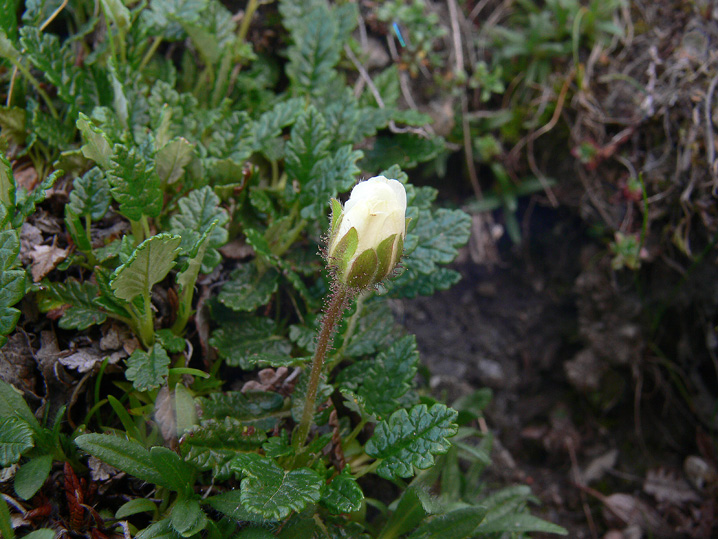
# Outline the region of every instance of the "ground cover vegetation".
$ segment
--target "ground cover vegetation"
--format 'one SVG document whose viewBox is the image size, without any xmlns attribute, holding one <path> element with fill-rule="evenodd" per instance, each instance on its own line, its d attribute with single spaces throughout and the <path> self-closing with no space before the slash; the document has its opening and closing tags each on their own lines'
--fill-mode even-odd
<svg viewBox="0 0 718 539">
<path fill-rule="evenodd" d="M 332 2 L 181 0 L 13 1 L 0 14 L 0 147 L 0 464 L 3 468 L 0 533 L 6 537 L 491 537 L 565 534 L 555 513 L 537 519 L 538 500 L 520 480 L 511 486 L 486 481 L 495 439 L 485 420 L 492 393 L 481 384 L 446 400 L 430 389 L 415 337 L 397 325 L 397 304 L 411 309 L 411 298 L 438 296 L 461 279 L 452 262 L 461 251 L 476 268 L 502 267 L 504 252 L 530 253 L 535 208 L 566 210 L 581 222 L 582 267 L 575 279 L 577 323 L 562 376 L 595 421 L 582 432 L 612 420 L 628 399 L 638 448 L 681 447 L 692 488 L 664 469 L 646 476 L 644 497 L 615 493 L 605 474 L 617 467 L 614 452 L 590 452 L 556 415 L 540 437 L 550 455 L 557 446 L 569 467 L 584 526 L 571 535 L 598 537 L 595 511 L 603 507 L 609 532 L 710 537 L 715 521 L 715 328 L 718 321 L 715 271 L 716 177 L 713 120 L 715 12 L 710 3 L 553 0 Z M 342 204 L 358 180 L 373 176 L 396 179 L 406 192 L 406 228 L 400 265 L 383 281 L 397 240 L 368 249 L 372 279 L 351 271 L 368 244 L 341 228 Z M 646 388 L 653 384 L 671 412 L 649 415 Z M 338 253 L 361 249 L 341 263 Z"/>
<path fill-rule="evenodd" d="M 563 529 L 529 514 L 530 489 L 520 486 L 485 492 L 480 474 L 490 461 L 491 435 L 476 428 L 487 398 L 481 393 L 448 407 L 417 386 L 419 358 L 414 337 L 397 328 L 388 300 L 430 294 L 456 283 L 460 274 L 446 267 L 469 238 L 470 218 L 460 210 L 436 208 L 436 189 L 413 186 L 404 171 L 445 151 L 445 139 L 427 132 L 428 115 L 399 106 L 397 66 L 385 68 L 370 87 L 351 89 L 363 50 L 353 36 L 361 16 L 357 3 L 277 2 L 259 18 L 257 1 L 248 2 L 240 18 L 216 0 L 129 2 L 11 2 L 0 20 L 3 93 L 0 181 L 1 266 L 0 323 L 4 368 L 0 385 L 0 463 L 4 470 L 0 528 L 3 537 L 385 537 L 488 537 L 536 531 L 563 533 Z M 327 237 L 330 200 L 351 189 L 364 171 L 375 171 L 401 185 L 408 226 L 374 247 L 352 228 L 327 259 L 335 269 L 327 273 L 320 255 Z M 332 228 L 341 230 L 342 206 L 335 200 Z M 361 247 L 355 262 L 337 262 Z M 383 282 L 402 253 L 400 270 Z M 378 269 L 367 270 L 367 254 Z"/>
</svg>

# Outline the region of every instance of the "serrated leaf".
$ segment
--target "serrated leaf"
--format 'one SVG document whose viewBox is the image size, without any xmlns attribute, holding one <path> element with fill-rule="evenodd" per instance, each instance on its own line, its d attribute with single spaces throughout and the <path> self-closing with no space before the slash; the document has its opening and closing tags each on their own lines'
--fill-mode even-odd
<svg viewBox="0 0 718 539">
<path fill-rule="evenodd" d="M 214 509 L 225 515 L 238 521 L 245 522 L 264 523 L 268 521 L 259 514 L 251 511 L 244 507 L 242 503 L 240 489 L 228 491 L 217 495 L 206 498 L 205 502 Z"/>
<path fill-rule="evenodd" d="M 10 107 L 0 106 L 0 129 L 2 132 L 2 137 L 19 146 L 23 145 L 27 137 L 26 124 L 27 126 L 27 113 L 23 108 L 17 107 Z M 0 202 L 6 202 L 3 198 L 0 192 Z M 0 179 L 0 186 L 2 182 Z"/>
<path fill-rule="evenodd" d="M 330 141 L 323 116 L 313 105 L 309 105 L 296 121 L 292 129 L 289 141 L 286 146 L 285 167 L 290 180 L 298 183 L 300 189 L 314 178 L 319 168 L 321 161 L 329 156 L 328 150 Z M 288 190 L 295 189 L 290 184 Z"/>
<path fill-rule="evenodd" d="M 213 126 L 213 131 L 207 146 L 208 156 L 222 160 L 227 159 L 241 166 L 251 156 L 253 149 L 253 123 L 247 113 L 235 111 Z"/>
<path fill-rule="evenodd" d="M 42 486 L 50 474 L 53 459 L 51 455 L 42 455 L 31 459 L 20 467 L 16 473 L 14 480 L 14 487 L 15 491 L 19 497 L 25 500 L 29 500 Z"/>
<path fill-rule="evenodd" d="M 88 171 L 81 177 L 75 179 L 73 183 L 73 189 L 70 194 L 68 206 L 75 215 L 79 216 L 88 216 L 94 220 L 102 219 L 107 211 L 111 202 L 110 189 L 109 184 L 102 170 L 96 166 Z"/>
<path fill-rule="evenodd" d="M 14 328 L 20 316 L 20 312 L 12 306 L 19 302 L 23 297 L 25 293 L 26 281 L 26 275 L 24 271 L 20 270 L 5 270 L 0 273 L 0 335 L 8 335 Z"/>
<path fill-rule="evenodd" d="M 178 181 L 185 173 L 185 167 L 191 162 L 194 157 L 194 146 L 188 141 L 181 136 L 172 140 L 161 148 L 155 156 L 155 168 L 160 179 L 163 184 L 170 185 Z"/>
<path fill-rule="evenodd" d="M 339 61 L 342 48 L 339 35 L 339 29 L 336 21 L 326 4 L 320 4 L 310 11 L 296 24 L 288 27 L 294 43 L 288 50 L 289 63 L 286 68 L 286 72 L 298 92 L 314 96 L 323 94 L 336 74 L 334 68 Z"/>
<path fill-rule="evenodd" d="M 17 194 L 16 205 L 18 216 L 24 219 L 33 213 L 37 205 L 44 201 L 48 192 L 53 186 L 59 177 L 63 174 L 63 170 L 56 170 L 42 181 L 32 192 L 24 193 L 24 190 L 18 190 Z M 21 227 L 21 222 L 15 222 L 12 224 L 17 228 Z"/>
<path fill-rule="evenodd" d="M 181 211 L 170 218 L 170 232 L 179 235 L 182 239 L 180 246 L 182 254 L 189 255 L 193 249 L 196 249 L 203 235 L 208 234 L 206 252 L 202 260 L 201 272 L 210 273 L 221 262 L 221 257 L 217 249 L 227 243 L 228 235 L 226 227 L 229 220 L 229 216 L 226 210 L 220 206 L 220 200 L 209 185 L 200 189 L 194 190 L 177 202 Z"/>
<path fill-rule="evenodd" d="M 200 425 L 187 432 L 181 439 L 181 449 L 187 460 L 202 470 L 211 470 L 217 480 L 224 480 L 230 477 L 231 471 L 229 463 L 238 453 L 255 449 L 261 446 L 266 437 L 265 433 L 259 430 L 252 432 L 243 422 L 231 417 L 225 417 L 222 421 L 214 420 L 203 420 Z"/>
<path fill-rule="evenodd" d="M 393 413 L 388 419 L 377 424 L 374 435 L 365 446 L 366 453 L 373 457 L 383 459 L 376 471 L 380 476 L 389 479 L 400 477 L 411 477 L 414 473 L 414 469 L 427 469 L 434 464 L 434 455 L 446 453 L 451 445 L 448 438 L 456 434 L 458 427 L 455 422 L 457 415 L 456 411 L 442 404 L 434 404 L 430 409 L 424 404 L 413 406 L 409 411 L 401 409 Z"/>
<path fill-rule="evenodd" d="M 75 440 L 76 445 L 81 449 L 102 461 L 141 480 L 168 488 L 171 488 L 162 475 L 157 469 L 152 461 L 149 451 L 142 446 L 139 442 L 111 435 L 91 433 L 78 436 Z"/>
<path fill-rule="evenodd" d="M 467 242 L 470 232 L 471 220 L 467 214 L 459 210 L 438 209 L 434 212 L 420 209 L 415 227 L 407 236 L 405 243 L 405 254 L 400 264 L 405 268 L 405 272 L 385 283 L 392 296 L 413 297 L 409 294 L 426 293 L 449 286 L 457 281 L 457 274 L 452 270 L 436 267 L 440 264 L 448 264 L 458 255 L 458 248 Z"/>
<path fill-rule="evenodd" d="M 138 246 L 127 261 L 116 269 L 111 278 L 110 285 L 116 297 L 130 302 L 139 295 L 149 295 L 153 286 L 164 278 L 174 266 L 176 257 L 181 241 L 180 236 L 163 233 L 149 238 Z"/>
<path fill-rule="evenodd" d="M 293 511 L 302 511 L 308 503 L 316 503 L 320 499 L 323 482 L 322 477 L 316 472 L 308 468 L 299 468 L 289 471 L 285 471 L 272 461 L 254 453 L 249 453 L 236 456 L 231 463 L 232 468 L 243 473 L 244 477 L 241 482 L 241 498 L 243 505 L 267 518 L 279 520 L 285 518 Z"/>
<path fill-rule="evenodd" d="M 369 170 L 376 170 L 387 168 L 393 164 L 397 164 L 404 169 L 414 168 L 420 163 L 433 159 L 445 149 L 445 141 L 442 137 L 423 138 L 418 135 L 403 133 L 386 136 L 381 135 L 376 137 L 373 147 L 366 151 L 366 156 L 361 165 L 362 169 Z"/>
<path fill-rule="evenodd" d="M 61 44 L 57 35 L 47 32 L 41 32 L 39 27 L 25 25 L 20 30 L 20 42 L 26 55 L 37 69 L 43 74 L 44 78 L 56 87 L 58 96 L 75 110 L 86 106 L 90 107 L 99 100 L 95 88 L 90 82 L 91 80 L 83 70 L 78 68 L 75 62 L 76 59 L 70 46 L 71 40 Z"/>
<path fill-rule="evenodd" d="M 267 430 L 272 428 L 277 420 L 271 416 L 283 407 L 284 398 L 277 392 L 251 391 L 245 393 L 237 391 L 232 391 L 225 393 L 215 393 L 199 400 L 203 413 L 204 418 L 222 419 L 226 417 L 233 417 L 244 422 L 250 422 L 260 430 Z M 267 421 L 271 423 L 266 425 Z"/>
<path fill-rule="evenodd" d="M 353 477 L 347 471 L 347 467 L 343 472 L 332 479 L 322 495 L 321 503 L 330 509 L 330 511 L 336 514 L 347 513 L 358 511 L 361 507 L 364 496 L 361 488 Z"/>
<path fill-rule="evenodd" d="M 2 212 L 2 218 L 0 225 L 4 227 L 9 216 L 8 213 L 14 210 L 16 203 L 16 192 L 17 186 L 13 175 L 12 166 L 9 160 L 5 157 L 4 153 L 0 153 L 0 210 Z"/>
<path fill-rule="evenodd" d="M 126 359 L 127 367 L 125 373 L 125 377 L 133 383 L 133 387 L 139 391 L 147 391 L 161 386 L 164 382 L 169 372 L 170 358 L 160 344 L 156 343 L 150 350 L 146 352 L 140 349 L 136 350 Z"/>
<path fill-rule="evenodd" d="M 233 310 L 240 312 L 250 312 L 269 302 L 272 296 L 278 288 L 278 273 L 271 269 L 260 274 L 254 264 L 248 263 L 241 266 L 231 274 L 230 279 L 222 288 L 218 295 L 218 302 Z"/>
<path fill-rule="evenodd" d="M 123 145 L 117 144 L 113 147 L 112 164 L 108 176 L 112 197 L 118 202 L 120 213 L 132 221 L 139 221 L 143 216 L 152 217 L 158 217 L 162 209 L 163 199 L 160 179 L 153 167 L 134 147 L 130 149 Z"/>
<path fill-rule="evenodd" d="M 0 534 L 3 538 L 10 539 L 14 539 L 15 537 L 12 522 L 8 505 L 4 498 L 0 502 Z M 2 40 L 3 35 L 0 35 L 0 47 Z"/>
<path fill-rule="evenodd" d="M 106 171 L 109 171 L 112 167 L 112 159 L 113 151 L 109 139 L 102 130 L 98 127 L 84 114 L 80 112 L 76 125 L 82 135 L 84 143 L 81 149 L 84 156 L 92 160 Z"/>
<path fill-rule="evenodd" d="M 271 152 L 270 146 L 276 145 L 276 138 L 280 136 L 283 128 L 293 123 L 304 109 L 305 99 L 297 97 L 279 103 L 272 109 L 262 114 L 257 120 L 254 125 L 254 129 L 253 150 L 262 152 L 266 154 Z"/>
<path fill-rule="evenodd" d="M 314 178 L 301 188 L 299 199 L 302 207 L 301 216 L 306 219 L 318 219 L 326 214 L 327 201 L 333 198 L 340 192 L 346 191 L 356 182 L 356 178 L 360 171 L 356 163 L 364 154 L 360 151 L 353 150 L 352 145 L 346 145 L 341 147 L 331 156 L 320 161 L 316 168 Z"/>
<path fill-rule="evenodd" d="M 363 306 L 361 314 L 347 345 L 345 350 L 346 356 L 357 357 L 372 354 L 388 345 L 395 334 L 395 321 L 391 310 L 385 301 L 367 301 Z"/>
<path fill-rule="evenodd" d="M 20 248 L 20 241 L 18 231 L 13 229 L 0 231 L 0 272 L 11 269 L 16 263 Z"/>
<path fill-rule="evenodd" d="M 59 323 L 60 328 L 83 330 L 88 328 L 95 324 L 102 324 L 106 319 L 106 314 L 102 312 L 95 302 L 99 292 L 98 286 L 88 281 L 80 282 L 70 277 L 65 284 L 43 282 L 43 287 L 54 299 L 70 306 L 64 313 Z"/>
<path fill-rule="evenodd" d="M 160 329 L 155 332 L 155 337 L 165 350 L 170 353 L 175 354 L 179 353 L 185 350 L 187 344 L 185 340 L 182 336 L 175 335 L 170 329 Z"/>
<path fill-rule="evenodd" d="M 161 34 L 164 39 L 174 41 L 184 38 L 184 32 L 180 22 L 190 23 L 197 22 L 200 18 L 207 5 L 208 0 L 150 0 L 149 9 L 144 10 L 142 14 L 142 22 L 149 27 L 153 34 Z"/>
<path fill-rule="evenodd" d="M 238 315 L 226 321 L 215 331 L 210 339 L 210 345 L 216 347 L 219 354 L 229 366 L 239 366 L 246 370 L 250 370 L 259 364 L 264 365 L 277 366 L 293 364 L 295 360 L 290 356 L 291 346 L 289 342 L 276 334 L 276 324 L 272 319 L 255 316 L 243 315 Z"/>
<path fill-rule="evenodd" d="M 5 467 L 17 463 L 25 452 L 34 446 L 33 433 L 27 423 L 16 417 L 6 416 L 0 422 L 0 466 Z"/>
<path fill-rule="evenodd" d="M 417 370 L 419 357 L 414 336 L 405 336 L 392 344 L 386 351 L 379 354 L 374 361 L 368 362 L 370 366 L 365 366 L 367 373 L 356 394 L 364 400 L 366 412 L 380 419 L 387 417 L 403 404 L 410 404 L 404 402 L 404 398 L 411 387 Z"/>
</svg>

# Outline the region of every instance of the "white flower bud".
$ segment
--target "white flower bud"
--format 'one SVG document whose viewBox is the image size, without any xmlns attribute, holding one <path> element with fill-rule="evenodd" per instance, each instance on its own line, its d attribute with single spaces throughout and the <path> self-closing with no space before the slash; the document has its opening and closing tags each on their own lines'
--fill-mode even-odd
<svg viewBox="0 0 718 539">
<path fill-rule="evenodd" d="M 361 289 L 377 283 L 391 273 L 403 253 L 403 244 L 406 233 L 406 194 L 404 186 L 396 180 L 378 176 L 357 184 L 353 189 L 343 209 L 338 201 L 332 199 L 332 220 L 328 250 L 329 262 L 335 266 L 337 278 L 349 287 Z"/>
</svg>

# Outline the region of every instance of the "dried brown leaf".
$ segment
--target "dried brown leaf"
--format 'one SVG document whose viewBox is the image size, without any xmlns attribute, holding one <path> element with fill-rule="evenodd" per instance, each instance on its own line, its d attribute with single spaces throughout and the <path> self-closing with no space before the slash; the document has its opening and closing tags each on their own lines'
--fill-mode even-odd
<svg viewBox="0 0 718 539">
<path fill-rule="evenodd" d="M 56 246 L 55 241 L 51 246 L 45 245 L 37 245 L 33 247 L 29 255 L 32 260 L 31 274 L 34 282 L 38 282 L 55 268 L 63 260 L 67 257 L 69 251 Z"/>
<path fill-rule="evenodd" d="M 681 505 L 692 502 L 699 502 L 701 498 L 690 486 L 687 481 L 680 477 L 676 472 L 661 468 L 653 470 L 648 470 L 643 487 L 644 492 L 652 496 L 659 502 L 664 502 L 676 505 Z"/>
</svg>

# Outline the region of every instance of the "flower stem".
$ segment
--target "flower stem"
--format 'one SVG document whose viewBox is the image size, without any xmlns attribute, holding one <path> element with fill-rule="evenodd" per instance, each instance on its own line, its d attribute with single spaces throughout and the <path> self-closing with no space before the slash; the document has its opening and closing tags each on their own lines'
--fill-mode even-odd
<svg viewBox="0 0 718 539">
<path fill-rule="evenodd" d="M 342 316 L 348 302 L 351 298 L 351 294 L 345 286 L 337 285 L 330 299 L 323 317 L 312 364 L 302 416 L 292 441 L 295 451 L 303 446 L 307 438 L 313 417 L 318 387 L 326 356 L 330 346 L 335 329 Z"/>
</svg>

